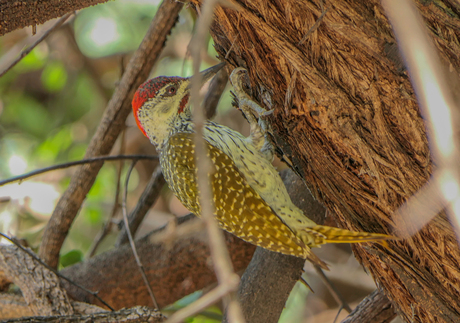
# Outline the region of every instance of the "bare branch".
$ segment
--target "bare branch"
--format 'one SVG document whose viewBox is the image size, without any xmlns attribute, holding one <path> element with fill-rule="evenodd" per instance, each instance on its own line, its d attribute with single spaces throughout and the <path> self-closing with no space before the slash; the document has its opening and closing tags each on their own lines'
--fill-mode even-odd
<svg viewBox="0 0 460 323">
<path fill-rule="evenodd" d="M 119 134 L 124 126 L 125 119 L 131 111 L 131 98 L 138 87 L 147 77 L 153 65 L 156 61 L 164 45 L 167 36 L 177 20 L 178 14 L 184 3 L 165 0 L 160 6 L 139 48 L 132 57 L 124 75 L 115 91 L 98 128 L 86 152 L 86 158 L 109 154 Z M 57 267 L 60 248 L 74 219 L 93 183 L 103 163 L 94 163 L 79 168 L 72 177 L 69 187 L 59 201 L 46 228 L 40 248 L 40 257 L 53 267 Z"/>
<path fill-rule="evenodd" d="M 27 303 L 22 295 L 20 295 L 9 293 L 0 293 L 0 322 L 5 322 L 2 320 L 10 319 L 28 317 L 34 315 Z M 90 304 L 80 302 L 76 302 L 71 300 L 71 304 L 76 315 L 87 315 L 97 313 L 104 312 L 111 313 L 103 308 Z"/>
<path fill-rule="evenodd" d="M 129 227 L 132 234 L 134 235 L 139 227 L 144 218 L 148 211 L 155 202 L 160 194 L 161 190 L 165 184 L 165 180 L 161 171 L 161 167 L 157 166 L 143 192 L 135 208 L 133 209 L 128 218 L 129 220 Z M 124 225 L 119 234 L 118 239 L 115 245 L 118 247 L 127 242 L 128 242 L 128 238 L 126 228 Z"/>
<path fill-rule="evenodd" d="M 0 293 L 0 320 L 19 318 L 25 316 L 33 316 L 34 314 L 29 307 L 22 296 L 8 293 Z"/>
<path fill-rule="evenodd" d="M 125 225 L 127 234 L 130 244 L 132 250 L 137 264 L 142 276 L 145 286 L 146 286 L 155 309 L 159 309 L 158 305 L 153 292 L 150 284 L 141 261 L 140 260 L 131 232 L 129 229 L 129 226 L 126 203 L 128 187 L 130 176 L 135 165 L 137 161 L 135 160 L 131 165 L 126 176 L 125 186 L 124 191 L 123 200 L 122 204 L 123 218 Z"/>
<path fill-rule="evenodd" d="M 241 303 L 242 309 L 247 322 L 256 323 L 277 323 L 286 303 L 286 301 L 292 289 L 301 276 L 305 260 L 303 259 L 277 253 L 261 248 L 257 248 L 252 260 L 248 267 L 243 274 L 238 292 L 238 297 Z M 223 323 L 230 322 L 226 314 Z"/>
<path fill-rule="evenodd" d="M 193 292 L 199 290 L 216 282 L 215 274 L 210 266 L 210 254 L 208 244 L 204 238 L 206 231 L 204 227 L 198 227 L 194 225 L 192 231 L 188 230 L 188 235 L 173 236 L 170 241 L 163 242 L 168 230 L 166 226 L 136 241 L 136 248 L 149 280 L 156 282 L 152 287 L 160 308 L 164 307 Z M 95 256 L 83 262 L 65 268 L 61 273 L 89 289 L 100 291 L 98 295 L 102 297 L 117 309 L 124 307 L 149 304 L 150 300 L 129 245 L 125 244 L 120 247 Z M 236 270 L 240 271 L 245 269 L 250 261 L 256 247 L 245 242 L 226 232 L 225 240 L 230 252 L 233 264 Z M 73 299 L 90 303 L 99 302 L 76 288 L 65 283 L 66 290 Z M 183 233 L 190 220 L 196 218 L 191 215 L 180 219 L 177 231 Z M 162 236 L 160 240 L 156 238 Z"/>
<path fill-rule="evenodd" d="M 204 43 L 205 37 L 213 18 L 214 7 L 217 1 L 213 0 L 208 0 L 202 7 L 202 13 L 198 21 L 196 31 L 191 41 L 191 46 L 190 51 L 193 61 L 193 74 L 191 85 L 191 98 L 195 135 L 195 155 L 197 170 L 197 185 L 199 193 L 199 199 L 202 219 L 206 225 L 214 269 L 219 283 L 218 288 L 208 293 L 215 297 L 213 300 L 215 302 L 228 293 L 228 301 L 226 305 L 228 309 L 230 322 L 245 322 L 241 308 L 235 294 L 238 284 L 239 278 L 234 272 L 230 257 L 224 241 L 223 233 L 219 228 L 216 220 L 214 216 L 215 211 L 213 201 L 211 187 L 209 181 L 208 173 L 211 168 L 211 162 L 207 154 L 207 150 L 203 136 L 203 129 L 205 122 L 205 114 L 204 107 L 200 103 L 199 96 L 200 84 L 201 84 L 199 71 L 201 59 L 201 52 L 204 47 Z M 168 322 L 180 322 L 184 315 L 191 315 L 200 311 L 203 300 L 199 299 L 185 308 L 172 315 Z M 221 289 L 227 292 L 223 294 L 217 291 Z"/>
<path fill-rule="evenodd" d="M 114 156 L 103 156 L 84 159 L 76 161 L 59 164 L 43 168 L 21 175 L 4 180 L 0 181 L 0 186 L 15 182 L 20 182 L 31 177 L 45 173 L 51 171 L 67 168 L 74 166 L 104 161 L 129 160 L 139 160 L 143 159 L 152 160 L 157 160 L 159 156 L 149 155 L 116 155 Z"/>
</svg>

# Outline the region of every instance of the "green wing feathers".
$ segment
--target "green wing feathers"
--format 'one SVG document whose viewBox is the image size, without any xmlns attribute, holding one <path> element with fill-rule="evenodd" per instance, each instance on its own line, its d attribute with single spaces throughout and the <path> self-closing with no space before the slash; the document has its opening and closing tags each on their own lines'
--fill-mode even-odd
<svg viewBox="0 0 460 323">
<path fill-rule="evenodd" d="M 308 259 L 324 268 L 327 265 L 311 252 L 311 248 L 327 243 L 352 243 L 387 240 L 395 238 L 384 234 L 357 232 L 325 226 L 317 225 L 306 217 L 293 205 L 282 206 L 289 197 L 285 198 L 282 191 L 278 192 L 283 199 L 272 197 L 269 203 L 249 183 L 243 172 L 236 165 L 233 159 L 220 149 L 208 142 L 207 146 L 208 154 L 214 166 L 208 174 L 212 188 L 216 217 L 221 227 L 248 242 L 273 251 Z M 165 178 L 172 190 L 182 203 L 192 212 L 199 216 L 201 212 L 198 188 L 196 184 L 196 167 L 194 153 L 195 149 L 192 133 L 178 133 L 171 136 L 160 157 L 160 161 Z M 277 187 L 270 187 L 274 191 Z"/>
<path fill-rule="evenodd" d="M 288 226 L 279 218 L 253 188 L 249 185 L 244 177 L 237 169 L 232 159 L 220 150 L 208 143 L 207 146 L 208 154 L 214 166 L 209 174 L 213 193 L 213 200 L 215 208 L 215 214 L 220 226 L 227 231 L 246 241 L 270 250 L 299 257 L 306 258 L 310 251 Z M 199 216 L 201 212 L 198 198 L 199 192 L 196 183 L 196 168 L 194 154 L 193 134 L 187 133 L 179 133 L 170 137 L 168 144 L 165 148 L 160 159 L 165 178 L 172 190 L 182 203 L 192 212 Z"/>
</svg>

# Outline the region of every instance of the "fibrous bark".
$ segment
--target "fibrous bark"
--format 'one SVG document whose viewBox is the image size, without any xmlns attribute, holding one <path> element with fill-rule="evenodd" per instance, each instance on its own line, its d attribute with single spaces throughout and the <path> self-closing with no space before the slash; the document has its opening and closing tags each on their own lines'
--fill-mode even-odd
<svg viewBox="0 0 460 323">
<path fill-rule="evenodd" d="M 353 230 L 390 233 L 393 228 L 392 213 L 428 180 L 433 168 L 425 130 L 425 123 L 420 115 L 409 79 L 398 56 L 394 37 L 379 1 L 335 1 L 254 0 L 250 1 L 231 1 L 240 8 L 217 8 L 212 33 L 217 51 L 233 65 L 248 67 L 256 99 L 266 107 L 276 109 L 269 119 L 272 126 L 275 142 L 305 181 L 315 197 L 324 202 L 341 226 Z M 422 322 L 455 322 L 460 320 L 460 285 L 460 253 L 455 236 L 444 214 L 440 214 L 422 230 L 410 239 L 390 242 L 388 248 L 378 244 L 364 244 L 353 247 L 357 258 L 369 271 L 404 318 L 409 321 Z M 449 64 L 451 72 L 458 75 L 459 66 L 460 5 L 451 1 L 423 2 L 418 5 L 443 59 Z M 304 36 L 327 9 L 316 29 L 303 41 Z"/>
</svg>

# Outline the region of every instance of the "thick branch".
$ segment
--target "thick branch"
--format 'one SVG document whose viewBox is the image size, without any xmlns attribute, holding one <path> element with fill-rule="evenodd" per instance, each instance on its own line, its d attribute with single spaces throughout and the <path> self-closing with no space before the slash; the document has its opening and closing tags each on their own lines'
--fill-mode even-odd
<svg viewBox="0 0 460 323">
<path fill-rule="evenodd" d="M 12 294 L 0 293 L 0 320 L 15 318 L 19 318 L 25 316 L 30 316 L 34 315 L 34 314 L 29 307 L 22 296 Z"/>
<path fill-rule="evenodd" d="M 257 248 L 252 260 L 241 279 L 238 297 L 242 305 L 243 313 L 247 322 L 256 323 L 274 323 L 278 322 L 279 318 L 292 289 L 301 276 L 305 260 L 303 259 L 272 252 L 261 248 Z M 227 316 L 224 322 L 227 322 Z"/>
<path fill-rule="evenodd" d="M 56 0 L 38 0 L 34 1 L 14 0 L 0 0 L 0 36 L 19 28 L 41 24 L 51 19 L 60 17 L 67 13 L 78 10 L 101 3 L 107 2 L 109 0 L 68 0 L 64 1 Z"/>
<path fill-rule="evenodd" d="M 5 271 L 7 275 L 20 289 L 24 297 L 32 312 L 36 315 L 64 315 L 75 314 L 66 293 L 61 287 L 58 276 L 49 270 L 22 250 L 15 246 L 10 246 L 4 245 L 0 247 L 0 265 Z"/>
<path fill-rule="evenodd" d="M 195 291 L 210 285 L 216 281 L 212 266 L 209 265 L 210 257 L 209 250 L 205 236 L 206 232 L 203 228 L 197 229 L 193 226 L 187 236 L 182 236 L 167 243 L 151 242 L 159 240 L 159 235 L 164 234 L 163 230 L 157 231 L 150 235 L 137 241 L 136 246 L 147 275 L 160 307 L 163 307 Z M 99 291 L 98 295 L 106 301 L 113 307 L 118 308 L 149 304 L 150 300 L 135 262 L 129 245 L 125 244 L 119 248 L 94 257 L 86 261 L 64 269 L 61 273 L 89 289 Z M 252 257 L 255 247 L 231 235 L 226 233 L 226 242 L 236 271 L 244 270 Z M 94 299 L 76 288 L 65 283 L 67 291 L 74 299 L 85 302 L 94 303 Z M 187 221 L 177 227 L 180 229 L 191 221 Z"/>
<path fill-rule="evenodd" d="M 113 146 L 124 125 L 125 120 L 131 109 L 131 98 L 138 87 L 147 77 L 153 65 L 157 59 L 164 45 L 166 38 L 176 21 L 183 3 L 166 0 L 160 6 L 150 27 L 139 48 L 133 56 L 119 85 L 114 92 L 99 126 L 87 150 L 85 158 L 108 154 Z M 40 257 L 51 266 L 57 267 L 60 249 L 70 227 L 87 194 L 92 186 L 103 163 L 96 163 L 81 167 L 74 173 L 68 188 L 59 201 L 46 228 L 40 249 Z"/>
</svg>

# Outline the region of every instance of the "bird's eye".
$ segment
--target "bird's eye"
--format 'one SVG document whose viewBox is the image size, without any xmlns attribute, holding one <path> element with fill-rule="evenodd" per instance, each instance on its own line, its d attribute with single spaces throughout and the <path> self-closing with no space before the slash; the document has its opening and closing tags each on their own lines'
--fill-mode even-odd
<svg viewBox="0 0 460 323">
<path fill-rule="evenodd" d="M 167 88 L 166 93 L 168 95 L 172 95 L 176 94 L 177 89 L 176 86 L 171 86 Z"/>
</svg>

